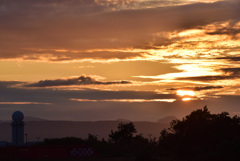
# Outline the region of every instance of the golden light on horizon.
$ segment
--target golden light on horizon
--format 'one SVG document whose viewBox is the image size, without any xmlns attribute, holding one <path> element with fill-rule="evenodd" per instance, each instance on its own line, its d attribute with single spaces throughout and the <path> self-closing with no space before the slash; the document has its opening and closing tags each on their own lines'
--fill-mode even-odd
<svg viewBox="0 0 240 161">
<path fill-rule="evenodd" d="M 193 99 L 190 97 L 194 97 L 196 95 L 194 91 L 190 90 L 178 90 L 177 93 L 177 95 L 181 96 L 182 98 L 183 96 L 182 101 L 189 101 Z"/>
<path fill-rule="evenodd" d="M 190 90 L 178 90 L 177 93 L 177 95 L 182 96 L 193 96 L 191 97 L 195 96 L 195 92 Z"/>
<path fill-rule="evenodd" d="M 190 101 L 192 99 L 190 98 L 182 98 L 182 101 Z"/>
</svg>

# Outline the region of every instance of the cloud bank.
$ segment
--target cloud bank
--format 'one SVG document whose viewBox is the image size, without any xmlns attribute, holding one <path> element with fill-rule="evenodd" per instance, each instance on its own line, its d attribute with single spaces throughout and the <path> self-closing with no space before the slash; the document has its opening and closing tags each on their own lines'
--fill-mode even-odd
<svg viewBox="0 0 240 161">
<path fill-rule="evenodd" d="M 109 10 L 109 3 L 117 5 L 135 3 L 137 1 L 123 1 L 119 2 L 115 1 L 71 0 L 73 1 L 57 0 L 45 1 L 39 0 L 33 1 L 27 0 L 21 1 L 7 1 L 1 0 L 0 6 L 1 20 L 0 32 L 1 36 L 0 41 L 0 59 L 19 58 L 36 60 L 55 61 L 90 59 L 86 51 L 91 51 L 92 59 L 124 59 L 129 58 L 142 57 L 141 53 L 129 53 L 123 57 L 124 52 L 120 53 L 115 49 L 130 48 L 143 48 L 154 42 L 157 46 L 165 45 L 167 40 L 163 37 L 159 37 L 153 36 L 162 32 L 170 32 L 199 27 L 209 24 L 222 21 L 240 21 L 239 13 L 240 7 L 240 3 L 236 1 L 224 1 L 212 3 L 198 3 L 186 5 L 149 8 L 142 8 L 137 7 L 129 9 Z M 210 32 L 207 34 L 223 34 L 228 33 L 233 35 L 239 33 L 239 30 L 231 30 L 222 28 L 217 31 Z M 144 3 L 161 3 L 164 1 L 152 1 L 150 2 L 144 1 Z M 97 49 L 101 49 L 103 53 L 98 53 Z"/>
<path fill-rule="evenodd" d="M 223 108 L 224 102 L 219 97 L 234 103 L 232 108 L 232 112 L 238 112 L 239 98 L 239 91 L 240 29 L 240 2 L 233 0 L 220 1 L 216 0 L 149 0 L 33 0 L 13 0 L 9 1 L 0 0 L 0 59 L 1 67 L 0 76 L 3 81 L 0 82 L 0 98 L 1 116 L 9 109 L 21 108 L 30 113 L 60 116 L 69 114 L 69 118 L 82 116 L 87 119 L 91 117 L 101 118 L 100 115 L 109 118 L 124 116 L 138 118 L 146 118 L 150 120 L 161 115 L 169 115 L 191 112 L 194 107 L 202 108 L 205 104 L 218 105 Z M 186 89 L 192 90 L 195 96 L 187 98 L 176 96 L 176 90 Z M 107 81 L 95 77 L 92 75 L 102 75 Z M 183 103 L 181 99 L 192 99 Z M 80 72 L 87 75 L 78 76 Z M 70 77 L 75 75 L 79 77 Z"/>
<path fill-rule="evenodd" d="M 167 90 L 174 90 L 172 91 L 187 89 L 187 90 L 200 91 L 207 90 L 218 89 L 225 88 L 221 86 L 204 86 L 200 87 L 187 87 L 175 88 L 171 88 Z"/>
<path fill-rule="evenodd" d="M 105 85 L 122 84 L 129 84 L 132 82 L 126 81 L 122 81 L 108 82 L 98 81 L 95 79 L 89 76 L 86 76 L 82 75 L 82 76 L 75 78 L 62 79 L 50 80 L 42 80 L 38 82 L 34 83 L 32 83 L 24 85 L 26 87 L 45 87 L 60 86 L 64 86 L 81 85 Z"/>
</svg>

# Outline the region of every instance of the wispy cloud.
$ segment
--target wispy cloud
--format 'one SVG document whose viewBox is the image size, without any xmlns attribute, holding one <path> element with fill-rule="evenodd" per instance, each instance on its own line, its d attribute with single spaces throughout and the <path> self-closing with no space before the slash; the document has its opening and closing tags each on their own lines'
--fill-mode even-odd
<svg viewBox="0 0 240 161">
<path fill-rule="evenodd" d="M 105 85 L 122 84 L 129 84 L 132 82 L 126 81 L 118 81 L 110 82 L 98 81 L 94 78 L 89 76 L 85 76 L 83 75 L 79 77 L 65 79 L 47 80 L 42 80 L 38 82 L 34 83 L 30 83 L 23 86 L 28 87 L 45 87 L 60 86 L 64 86 L 81 85 Z"/>
<path fill-rule="evenodd" d="M 145 102 L 170 102 L 168 103 L 174 102 L 177 100 L 175 99 L 103 99 L 99 100 L 87 99 L 81 99 L 71 98 L 70 100 L 74 101 L 85 102 L 118 102 L 135 103 L 140 102 L 138 103 Z"/>
<path fill-rule="evenodd" d="M 139 57 L 145 59 L 145 55 L 142 53 L 116 52 L 118 51 L 107 52 L 103 49 L 126 49 L 144 47 L 146 46 L 159 48 L 170 43 L 176 42 L 179 38 L 171 39 L 167 39 L 159 33 L 180 31 L 188 29 L 199 28 L 202 26 L 217 22 L 226 21 L 239 21 L 240 17 L 238 13 L 240 6 L 238 1 L 226 1 L 211 3 L 198 3 L 185 5 L 191 1 L 181 1 L 182 5 L 178 6 L 156 7 L 160 4 L 166 3 L 170 4 L 179 3 L 175 1 L 104 1 L 82 0 L 78 1 L 74 0 L 70 1 L 43 1 L 39 0 L 33 1 L 28 0 L 9 2 L 1 0 L 1 8 L 2 22 L 0 28 L 1 39 L 0 58 L 5 59 L 23 58 L 24 59 L 48 61 L 64 61 L 88 59 L 128 59 Z M 232 28 L 233 29 L 219 28 L 215 31 L 206 32 L 209 35 L 222 35 L 226 33 L 233 35 L 238 34 L 238 29 Z M 113 8 L 110 4 L 121 5 L 130 5 L 134 3 L 133 8 L 116 10 L 109 10 L 106 8 Z M 77 51 L 95 50 L 101 48 L 102 52 L 95 51 L 91 53 L 91 58 L 87 52 L 72 52 Z M 143 7 L 148 4 L 153 6 L 146 9 L 134 5 L 138 4 Z M 44 51 L 35 51 L 30 49 L 44 49 Z M 197 2 L 207 2 L 205 1 L 194 1 Z"/>
<path fill-rule="evenodd" d="M 158 92 L 145 91 L 123 90 L 115 90 L 117 91 L 109 90 L 104 90 L 87 88 L 77 89 L 72 90 L 71 88 L 66 88 L 57 90 L 50 88 L 32 88 L 13 87 L 9 88 L 0 88 L 1 91 L 0 96 L 0 101 L 6 103 L 12 102 L 12 104 L 17 103 L 39 103 L 49 103 L 58 104 L 64 102 L 69 102 L 69 100 L 74 98 L 80 100 L 90 100 L 107 101 L 112 100 L 113 102 L 117 100 L 121 101 L 121 100 L 126 102 L 131 100 L 151 102 L 159 102 L 163 101 L 167 102 L 171 100 L 174 100 L 178 98 L 175 94 L 165 94 Z"/>
<path fill-rule="evenodd" d="M 25 82 L 15 81 L 0 81 L 0 88 L 6 87 L 10 87 L 23 84 Z"/>
<path fill-rule="evenodd" d="M 203 86 L 201 87 L 187 87 L 175 88 L 171 88 L 167 90 L 173 90 L 173 91 L 185 89 L 189 90 L 198 91 L 208 90 L 215 89 L 220 89 L 225 87 L 219 86 Z"/>
<path fill-rule="evenodd" d="M 7 81 L 0 81 L 0 96 L 1 106 L 13 107 L 20 105 L 39 107 L 38 110 L 46 109 L 50 106 L 55 108 L 55 112 L 63 110 L 67 111 L 66 107 L 70 107 L 74 111 L 91 109 L 93 105 L 104 108 L 109 105 L 108 110 L 121 106 L 117 113 L 125 108 L 124 114 L 128 113 L 129 107 L 137 108 L 146 104 L 156 107 L 148 116 L 157 115 L 155 111 L 162 112 L 174 109 L 181 112 L 184 102 L 181 100 L 191 100 L 194 107 L 194 102 L 213 100 L 217 97 L 239 95 L 240 79 L 240 51 L 240 2 L 236 0 L 115 0 L 20 0 L 0 0 L 0 13 L 1 17 L 0 34 L 0 61 L 2 69 L 0 73 L 1 79 Z M 176 95 L 178 90 L 186 90 L 195 94 L 191 97 L 182 95 Z M 107 79 L 101 79 L 95 75 L 100 75 Z M 125 102 L 126 108 L 120 105 Z M 15 64 L 10 63 L 6 64 L 6 60 Z M 79 75 L 83 72 L 87 75 Z M 167 108 L 162 109 L 165 104 Z"/>
<path fill-rule="evenodd" d="M 200 76 L 198 77 L 188 77 L 176 78 L 179 80 L 184 80 L 199 81 L 207 82 L 211 81 L 226 80 L 240 78 L 240 76 Z"/>
<path fill-rule="evenodd" d="M 30 105 L 34 104 L 45 105 L 50 105 L 53 103 L 49 103 L 37 102 L 0 102 L 1 105 Z"/>
<path fill-rule="evenodd" d="M 229 75 L 240 76 L 240 68 L 225 68 L 221 69 L 225 74 Z"/>
</svg>

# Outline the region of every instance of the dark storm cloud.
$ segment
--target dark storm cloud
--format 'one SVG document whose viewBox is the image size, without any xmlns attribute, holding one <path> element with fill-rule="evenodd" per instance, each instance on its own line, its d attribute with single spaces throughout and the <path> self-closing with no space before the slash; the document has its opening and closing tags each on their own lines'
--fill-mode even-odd
<svg viewBox="0 0 240 161">
<path fill-rule="evenodd" d="M 216 89 L 224 88 L 221 86 L 205 86 L 201 87 L 189 87 L 175 88 L 171 88 L 167 90 L 175 90 L 173 91 L 178 90 L 187 89 L 197 91 L 207 90 Z"/>
<path fill-rule="evenodd" d="M 59 86 L 63 86 L 80 85 L 104 85 L 121 84 L 129 84 L 132 82 L 126 81 L 120 81 L 108 82 L 98 81 L 95 79 L 91 77 L 82 75 L 82 76 L 75 78 L 64 79 L 48 80 L 42 80 L 38 82 L 30 84 L 25 85 L 25 87 L 44 87 Z"/>
<path fill-rule="evenodd" d="M 13 58 L 25 56 L 30 57 L 34 54 L 38 54 L 37 51 L 27 50 L 31 48 L 38 49 L 57 49 L 80 50 L 121 48 L 128 48 L 146 46 L 153 40 L 153 35 L 159 32 L 180 30 L 198 27 L 202 25 L 210 24 L 215 22 L 232 20 L 236 21 L 240 20 L 239 9 L 240 11 L 240 2 L 231 2 L 227 1 L 211 3 L 198 3 L 184 6 L 164 7 L 144 9 L 133 9 L 112 11 L 108 6 L 100 5 L 92 0 L 72 0 L 68 1 L 62 0 L 38 0 L 8 1 L 0 0 L 0 17 L 1 21 L 0 32 L 0 58 Z M 84 53 L 72 53 L 66 60 L 76 59 L 82 59 Z M 160 37 L 156 42 L 157 45 L 166 44 L 166 41 Z M 48 54 L 58 57 L 58 53 L 50 52 Z M 104 54 L 99 57 L 106 58 Z M 65 59 L 60 57 L 60 61 Z"/>
</svg>

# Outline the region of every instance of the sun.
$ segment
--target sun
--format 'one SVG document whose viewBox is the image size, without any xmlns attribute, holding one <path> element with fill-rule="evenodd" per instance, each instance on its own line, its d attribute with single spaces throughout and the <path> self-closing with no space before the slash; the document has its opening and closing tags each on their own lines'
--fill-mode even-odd
<svg viewBox="0 0 240 161">
<path fill-rule="evenodd" d="M 191 90 L 178 90 L 177 93 L 177 95 L 181 96 L 182 98 L 183 96 L 182 101 L 190 101 L 192 96 L 193 98 L 195 96 L 195 92 Z"/>
</svg>

